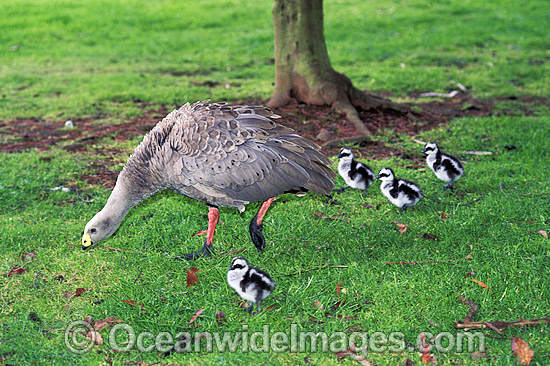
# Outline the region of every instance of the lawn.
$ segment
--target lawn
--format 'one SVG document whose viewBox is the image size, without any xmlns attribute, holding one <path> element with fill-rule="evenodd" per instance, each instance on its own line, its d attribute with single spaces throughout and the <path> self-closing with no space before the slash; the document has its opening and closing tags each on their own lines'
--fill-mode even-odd
<svg viewBox="0 0 550 366">
<path fill-rule="evenodd" d="M 500 333 L 489 328 L 477 332 L 473 350 L 448 346 L 466 332 L 454 327 L 472 311 L 465 298 L 479 307 L 472 321 L 510 321 L 550 317 L 550 243 L 539 230 L 549 231 L 550 184 L 548 177 L 550 114 L 550 32 L 543 15 L 550 11 L 548 1 L 455 1 L 325 1 L 325 31 L 333 67 L 351 77 L 358 87 L 389 95 L 393 100 L 416 104 L 420 93 L 457 91 L 457 82 L 465 86 L 470 97 L 493 102 L 491 116 L 461 118 L 413 136 L 388 129 L 379 131 L 372 140 L 410 157 L 360 155 L 376 171 L 390 165 L 398 176 L 418 182 L 427 197 L 403 215 L 385 200 L 376 181 L 366 195 L 352 189 L 332 197 L 338 204 L 311 193 L 303 197 L 279 196 L 265 218 L 266 250 L 259 256 L 249 239 L 248 224 L 260 204 L 251 204 L 244 213 L 222 207 L 213 258 L 190 262 L 173 260 L 179 254 L 198 249 L 205 237 L 196 234 L 206 228 L 206 205 L 165 190 L 134 207 L 113 236 L 84 253 L 79 246 L 84 225 L 103 206 L 110 192 L 108 184 L 91 184 L 88 177 L 108 169 L 119 171 L 141 137 L 121 141 L 111 136 L 91 140 L 85 149 L 70 151 L 59 146 L 0 154 L 0 364 L 266 364 L 360 364 L 347 355 L 340 362 L 335 354 L 353 332 L 361 332 L 370 342 L 365 358 L 378 365 L 423 364 L 416 347 L 421 333 L 431 334 L 438 365 L 519 364 L 510 346 L 512 337 L 524 339 L 535 353 L 531 365 L 546 365 L 550 356 L 550 326 L 510 327 Z M 204 1 L 200 2 L 119 0 L 78 2 L 5 0 L 0 13 L 0 126 L 2 147 L 20 138 L 3 133 L 23 120 L 52 123 L 93 119 L 96 125 L 118 124 L 197 100 L 267 100 L 273 88 L 273 36 L 270 1 Z M 258 316 L 244 313 L 239 298 L 224 280 L 233 256 L 241 255 L 271 275 L 278 285 Z M 413 140 L 434 141 L 463 160 L 467 174 L 448 192 L 423 163 L 422 145 Z M 115 319 L 98 332 L 103 340 L 86 352 L 72 352 L 65 343 L 85 338 L 77 332 L 66 333 L 70 324 L 88 319 Z M 307 341 L 286 349 L 272 339 L 291 338 L 293 332 L 327 334 L 329 343 Z M 207 349 L 210 338 L 225 335 L 249 337 L 232 350 Z M 168 352 L 169 337 L 184 332 L 196 337 L 187 352 Z M 191 267 L 197 268 L 197 281 L 187 286 Z M 471 360 L 483 343 L 485 359 Z M 271 343 L 266 351 L 262 342 L 265 330 Z M 130 329 L 137 335 L 133 344 L 127 335 Z M 132 349 L 116 352 L 114 344 Z M 109 340 L 113 328 L 121 330 Z"/>
</svg>

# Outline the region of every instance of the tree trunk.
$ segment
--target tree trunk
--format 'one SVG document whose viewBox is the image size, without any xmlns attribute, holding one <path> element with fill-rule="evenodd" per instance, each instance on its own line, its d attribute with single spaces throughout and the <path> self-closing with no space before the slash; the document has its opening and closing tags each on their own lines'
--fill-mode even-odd
<svg viewBox="0 0 550 366">
<path fill-rule="evenodd" d="M 273 16 L 274 20 L 275 48 L 275 85 L 273 94 L 267 106 L 276 107 L 286 105 L 292 98 L 308 104 L 323 105 L 330 105 L 338 112 L 343 113 L 355 126 L 358 131 L 366 136 L 371 134 L 359 117 L 356 107 L 365 110 L 372 108 L 394 109 L 403 112 L 408 109 L 404 106 L 361 91 L 354 87 L 348 77 L 335 71 L 331 65 L 326 47 L 323 30 L 323 0 L 274 0 Z"/>
</svg>

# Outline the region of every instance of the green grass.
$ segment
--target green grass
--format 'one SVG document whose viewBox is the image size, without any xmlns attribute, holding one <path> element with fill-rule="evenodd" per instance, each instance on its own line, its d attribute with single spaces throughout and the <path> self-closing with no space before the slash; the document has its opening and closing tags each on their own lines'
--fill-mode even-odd
<svg viewBox="0 0 550 366">
<path fill-rule="evenodd" d="M 289 332 L 293 323 L 299 330 L 330 333 L 350 331 L 401 333 L 409 346 L 421 332 L 458 334 L 453 322 L 463 320 L 470 309 L 458 301 L 461 295 L 474 301 L 481 308 L 474 320 L 510 320 L 549 317 L 550 248 L 548 240 L 531 231 L 548 228 L 550 192 L 547 169 L 550 151 L 547 141 L 550 112 L 546 106 L 537 107 L 534 117 L 524 117 L 520 100 L 497 104 L 499 116 L 456 120 L 440 128 L 414 137 L 421 140 L 437 140 L 444 149 L 463 158 L 467 174 L 457 183 L 457 193 L 446 192 L 430 171 L 405 168 L 410 162 L 398 158 L 368 161 L 374 170 L 391 165 L 399 176 L 419 182 L 427 197 L 403 216 L 384 200 L 376 182 L 365 197 L 355 190 L 334 196 L 342 205 L 329 205 L 324 198 L 311 194 L 303 198 L 283 196 L 273 205 L 265 219 L 266 251 L 258 256 L 249 239 L 247 226 L 259 204 L 251 204 L 245 213 L 223 208 L 215 240 L 215 258 L 191 263 L 172 260 L 176 255 L 199 248 L 204 237 L 192 235 L 206 228 L 206 206 L 168 191 L 155 195 L 132 209 L 114 236 L 85 253 L 79 249 L 83 225 L 103 206 L 110 191 L 89 185 L 80 177 L 99 157 L 59 150 L 0 154 L 0 275 L 24 264 L 24 274 L 0 277 L 0 362 L 8 364 L 52 363 L 65 364 L 129 363 L 244 364 L 315 364 L 358 364 L 349 359 L 339 363 L 332 352 L 234 353 L 206 352 L 163 356 L 155 352 L 113 352 L 107 344 L 109 328 L 99 331 L 106 343 L 81 356 L 70 352 L 64 344 L 64 331 L 72 321 L 113 316 L 132 326 L 137 333 L 241 331 L 246 324 L 250 334 L 269 324 L 271 332 Z M 231 100 L 269 97 L 273 82 L 271 3 L 224 1 L 192 3 L 177 1 L 147 2 L 126 0 L 85 2 L 8 0 L 2 3 L 0 41 L 0 122 L 15 123 L 21 117 L 52 119 L 95 117 L 114 122 L 143 114 L 143 110 L 177 106 L 196 99 Z M 549 38 L 544 16 L 550 8 L 546 1 L 513 2 L 389 1 L 349 1 L 327 1 L 325 7 L 327 44 L 335 68 L 349 75 L 358 87 L 393 93 L 398 100 L 410 100 L 409 93 L 450 90 L 456 81 L 468 86 L 475 97 L 519 96 L 549 98 Z M 240 250 L 252 263 L 269 272 L 278 284 L 275 293 L 262 304 L 268 310 L 251 317 L 238 308 L 239 298 L 224 281 L 232 250 Z M 503 337 L 522 337 L 536 353 L 532 364 L 544 365 L 550 356 L 549 326 L 505 330 Z M 486 338 L 487 352 L 492 364 L 516 365 L 509 339 Z M 408 137 L 386 134 L 374 137 L 420 160 L 422 147 Z M 418 353 L 369 352 L 366 357 L 378 364 L 402 364 L 407 357 L 420 364 Z M 119 143 L 104 138 L 97 147 L 122 149 L 115 168 L 119 169 L 139 139 Z M 440 365 L 471 364 L 470 353 L 435 353 Z M 198 283 L 186 288 L 186 270 L 198 268 Z M 190 82 L 212 80 L 221 84 L 210 89 Z M 60 185 L 79 188 L 75 193 L 49 190 Z M 78 288 L 90 289 L 77 298 L 64 297 Z M 483 156 L 469 155 L 466 151 L 491 151 L 495 154 Z M 214 315 L 224 311 L 227 320 L 219 326 Z M 467 277 L 471 274 L 490 287 L 486 290 Z M 197 309 L 205 309 L 199 319 L 187 326 Z M 315 211 L 342 219 L 329 220 L 315 216 Z M 409 225 L 401 234 L 392 220 Z M 24 260 L 21 256 L 34 250 L 37 258 Z M 425 233 L 435 235 L 439 241 L 424 239 Z M 386 264 L 398 262 L 436 262 L 417 264 Z M 144 304 L 134 307 L 124 299 Z M 493 331 L 483 331 L 487 335 L 501 337 Z M 345 299 L 335 310 L 329 308 Z"/>
</svg>

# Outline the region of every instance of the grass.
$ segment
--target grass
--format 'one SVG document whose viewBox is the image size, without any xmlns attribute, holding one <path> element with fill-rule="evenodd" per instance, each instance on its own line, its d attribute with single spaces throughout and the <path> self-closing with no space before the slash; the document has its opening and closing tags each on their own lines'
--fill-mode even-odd
<svg viewBox="0 0 550 366">
<path fill-rule="evenodd" d="M 251 204 L 245 213 L 223 208 L 215 240 L 217 254 L 213 259 L 187 263 L 172 260 L 178 254 L 199 248 L 204 237 L 192 235 L 206 228 L 205 205 L 166 191 L 156 195 L 131 210 L 114 236 L 85 253 L 79 249 L 83 226 L 105 203 L 110 191 L 84 183 L 80 174 L 101 157 L 55 149 L 0 155 L 0 274 L 22 265 L 27 270 L 20 275 L 0 276 L 0 360 L 7 364 L 51 363 L 68 364 L 126 363 L 239 364 L 357 364 L 350 359 L 339 363 L 332 352 L 208 352 L 163 356 L 155 352 L 113 352 L 107 344 L 109 329 L 100 330 L 105 343 L 82 355 L 71 353 L 64 344 L 64 331 L 72 321 L 113 316 L 132 326 L 136 333 L 241 331 L 245 324 L 251 334 L 268 324 L 271 332 L 289 332 L 293 324 L 304 332 L 401 332 L 407 346 L 414 343 L 421 332 L 458 334 L 452 323 L 464 319 L 469 309 L 458 300 L 459 294 L 474 301 L 481 309 L 474 320 L 510 320 L 549 317 L 549 241 L 532 230 L 548 229 L 548 108 L 540 107 L 533 117 L 525 117 L 519 100 L 496 105 L 507 116 L 458 119 L 443 127 L 414 137 L 421 140 L 437 140 L 444 149 L 463 158 L 467 173 L 457 184 L 457 193 L 443 192 L 443 184 L 425 169 L 407 169 L 408 162 L 397 158 L 369 161 L 374 170 L 391 165 L 399 176 L 419 182 L 427 197 L 403 216 L 382 197 L 376 182 L 365 197 L 355 190 L 334 196 L 342 205 L 330 205 L 321 197 L 310 194 L 303 198 L 281 196 L 266 216 L 264 232 L 269 246 L 258 256 L 250 242 L 247 226 L 259 204 Z M 179 105 L 189 100 L 268 98 L 273 81 L 271 3 L 247 2 L 246 12 L 238 2 L 203 2 L 192 5 L 176 1 L 32 2 L 9 0 L 3 4 L 0 62 L 0 121 L 15 124 L 18 118 L 40 117 L 49 120 L 90 117 L 115 121 L 139 116 L 144 109 Z M 429 4 L 419 0 L 407 2 L 330 1 L 325 4 L 327 43 L 335 68 L 349 75 L 359 87 L 394 93 L 398 99 L 410 100 L 409 92 L 450 90 L 453 80 L 467 86 L 476 97 L 522 96 L 548 98 L 549 36 L 542 15 L 548 10 L 547 2 L 512 3 L 508 1 Z M 232 250 L 240 250 L 254 264 L 267 271 L 277 282 L 276 292 L 262 304 L 266 311 L 251 317 L 238 308 L 239 298 L 224 281 Z M 549 326 L 505 330 L 503 337 L 522 337 L 535 352 L 532 364 L 544 365 L 550 355 Z M 509 339 L 486 338 L 489 364 L 516 365 Z M 378 364 L 402 364 L 407 357 L 419 364 L 419 355 L 406 349 L 402 352 L 369 352 L 366 357 Z M 406 136 L 385 134 L 375 137 L 419 160 L 421 147 Z M 442 365 L 471 364 L 469 352 L 434 352 Z M 122 149 L 118 169 L 140 139 L 121 143 L 105 139 L 97 143 Z M 187 288 L 187 269 L 197 267 L 199 281 Z M 220 85 L 209 89 L 190 81 L 214 80 Z M 78 193 L 49 190 L 60 185 L 78 187 Z M 468 155 L 465 151 L 492 151 L 493 155 Z M 67 298 L 79 288 L 90 289 L 79 297 Z M 218 326 L 216 312 L 224 312 L 227 320 Z M 438 261 L 424 264 L 386 264 L 398 262 Z M 394 220 L 409 225 L 400 234 Z M 197 308 L 205 311 L 189 326 Z M 489 290 L 479 286 L 468 275 L 488 285 Z M 36 259 L 20 259 L 34 250 Z M 424 239 L 425 233 L 435 235 L 439 240 Z M 315 211 L 337 219 L 321 219 Z"/>
</svg>

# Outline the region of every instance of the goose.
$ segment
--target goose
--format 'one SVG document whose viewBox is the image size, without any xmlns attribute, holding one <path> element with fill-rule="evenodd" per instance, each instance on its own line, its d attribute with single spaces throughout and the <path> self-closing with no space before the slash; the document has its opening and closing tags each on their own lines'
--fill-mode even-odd
<svg viewBox="0 0 550 366">
<path fill-rule="evenodd" d="M 203 101 L 185 105 L 173 111 L 156 124 L 135 150 L 118 176 L 116 183 L 104 207 L 86 224 L 82 240 L 82 249 L 86 249 L 112 235 L 117 229 L 130 209 L 143 200 L 162 190 L 169 189 L 183 195 L 205 203 L 209 208 L 206 238 L 201 250 L 176 258 L 190 260 L 213 254 L 213 241 L 215 229 L 219 218 L 219 207 L 237 207 L 242 213 L 249 202 L 263 202 L 249 225 L 251 239 L 260 253 L 265 246 L 262 221 L 275 196 L 285 193 L 302 193 L 309 191 L 328 196 L 333 188 L 336 173 L 327 166 L 333 162 L 319 151 L 320 147 L 311 141 L 300 136 L 293 130 L 275 122 L 279 117 L 266 108 L 259 106 L 233 105 Z"/>
<path fill-rule="evenodd" d="M 243 299 L 250 302 L 247 312 L 252 313 L 253 306 L 257 303 L 257 310 L 254 314 L 261 312 L 261 301 L 269 296 L 272 292 L 275 286 L 275 283 L 267 273 L 255 267 L 251 267 L 248 262 L 244 257 L 237 257 L 232 260 L 231 265 L 227 274 L 227 282 L 239 295 Z"/>
<path fill-rule="evenodd" d="M 427 155 L 426 162 L 437 178 L 447 183 L 444 188 L 444 190 L 453 189 L 453 183 L 464 175 L 464 170 L 463 165 L 457 157 L 441 151 L 436 142 L 428 142 L 422 151 Z"/>
<path fill-rule="evenodd" d="M 340 160 L 338 166 L 338 172 L 345 182 L 346 186 L 336 190 L 338 192 L 342 192 L 349 188 L 354 188 L 363 190 L 366 196 L 367 189 L 372 183 L 374 181 L 375 177 L 374 173 L 370 167 L 354 159 L 354 156 L 352 150 L 348 148 L 342 148 L 339 153 L 338 158 Z"/>
<path fill-rule="evenodd" d="M 387 197 L 391 203 L 400 208 L 404 213 L 408 207 L 412 206 L 418 203 L 423 196 L 423 194 L 419 186 L 415 183 L 405 179 L 397 179 L 392 169 L 387 167 L 381 169 L 377 177 L 382 181 L 380 188 L 383 195 Z"/>
</svg>

